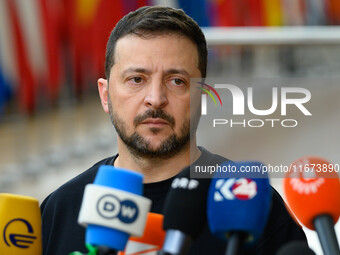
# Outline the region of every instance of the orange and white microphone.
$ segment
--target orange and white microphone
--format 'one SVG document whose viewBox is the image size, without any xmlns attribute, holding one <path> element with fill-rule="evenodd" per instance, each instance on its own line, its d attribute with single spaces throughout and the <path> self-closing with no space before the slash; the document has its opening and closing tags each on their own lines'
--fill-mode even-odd
<svg viewBox="0 0 340 255">
<path fill-rule="evenodd" d="M 324 253 L 325 255 L 340 254 L 339 246 L 334 229 L 334 225 L 338 220 L 340 216 L 340 181 L 334 165 L 321 158 L 313 157 L 304 157 L 293 162 L 289 172 L 284 180 L 284 190 L 285 196 L 290 208 L 301 223 L 311 230 L 316 230 Z"/>
<path fill-rule="evenodd" d="M 158 251 L 162 248 L 165 237 L 165 232 L 162 227 L 163 223 L 163 215 L 149 212 L 147 219 L 144 233 L 142 237 L 130 237 L 125 248 L 124 252 L 119 252 L 118 255 L 156 255 Z"/>
<path fill-rule="evenodd" d="M 0 193 L 0 252 L 1 255 L 42 255 L 41 227 L 41 215 L 38 200 L 32 197 L 10 194 L 4 193 Z"/>
</svg>

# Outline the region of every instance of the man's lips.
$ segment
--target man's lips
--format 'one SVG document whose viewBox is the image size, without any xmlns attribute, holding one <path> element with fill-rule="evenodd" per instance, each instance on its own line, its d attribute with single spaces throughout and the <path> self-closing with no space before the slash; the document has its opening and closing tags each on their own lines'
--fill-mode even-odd
<svg viewBox="0 0 340 255">
<path fill-rule="evenodd" d="M 165 121 L 164 119 L 156 118 L 149 118 L 141 122 L 140 123 L 140 124 L 144 124 L 149 125 L 158 126 L 169 125 L 169 122 Z"/>
</svg>

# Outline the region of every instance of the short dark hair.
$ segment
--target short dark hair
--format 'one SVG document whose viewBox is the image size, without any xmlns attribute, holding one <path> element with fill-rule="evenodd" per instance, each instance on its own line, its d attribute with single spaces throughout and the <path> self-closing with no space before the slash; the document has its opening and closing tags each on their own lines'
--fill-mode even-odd
<svg viewBox="0 0 340 255">
<path fill-rule="evenodd" d="M 108 41 L 106 50 L 105 73 L 108 80 L 109 78 L 111 69 L 114 64 L 115 47 L 118 40 L 119 39 L 129 34 L 133 34 L 141 37 L 145 37 L 155 35 L 159 35 L 169 33 L 174 33 L 182 35 L 188 38 L 197 46 L 198 58 L 198 68 L 200 71 L 203 78 L 206 76 L 207 62 L 207 46 L 204 34 L 196 22 L 191 18 L 182 10 L 169 7 L 155 6 L 146 6 L 140 8 L 133 12 L 131 12 L 122 18 L 116 25 L 112 31 Z"/>
</svg>

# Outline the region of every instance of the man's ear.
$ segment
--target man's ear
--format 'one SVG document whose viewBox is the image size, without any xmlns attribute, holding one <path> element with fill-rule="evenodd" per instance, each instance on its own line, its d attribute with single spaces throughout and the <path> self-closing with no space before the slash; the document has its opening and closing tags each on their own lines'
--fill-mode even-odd
<svg viewBox="0 0 340 255">
<path fill-rule="evenodd" d="M 98 87 L 99 94 L 101 101 L 102 106 L 105 112 L 108 113 L 109 113 L 108 95 L 108 81 L 106 79 L 100 78 L 97 83 Z"/>
</svg>

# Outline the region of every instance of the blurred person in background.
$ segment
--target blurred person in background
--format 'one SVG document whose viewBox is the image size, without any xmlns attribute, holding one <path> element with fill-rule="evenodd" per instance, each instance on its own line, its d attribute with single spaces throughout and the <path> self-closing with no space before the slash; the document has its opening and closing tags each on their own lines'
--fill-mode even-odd
<svg viewBox="0 0 340 255">
<path fill-rule="evenodd" d="M 199 78 L 206 77 L 207 59 L 207 47 L 205 38 L 197 23 L 180 10 L 167 7 L 143 7 L 127 15 L 118 22 L 111 34 L 107 45 L 105 67 L 106 79 L 98 79 L 98 88 L 103 109 L 109 115 L 118 135 L 118 154 L 102 160 L 81 174 L 60 187 L 46 198 L 41 206 L 43 225 L 43 249 L 45 255 L 66 254 L 77 250 L 85 253 L 85 229 L 77 221 L 85 185 L 93 182 L 100 165 L 108 165 L 133 170 L 144 175 L 144 196 L 152 200 L 152 212 L 161 213 L 168 190 L 175 176 L 190 165 L 217 164 L 228 160 L 218 155 L 213 154 L 196 144 L 196 131 L 200 114 L 200 89 L 190 91 L 190 78 Z M 303 230 L 290 216 L 280 195 L 273 189 L 271 212 L 263 235 L 256 247 L 246 254 L 275 254 L 280 247 L 291 240 L 306 240 Z M 189 254 L 224 254 L 227 244 L 213 236 L 206 226 L 197 241 L 193 243 Z M 190 105 L 190 93 L 197 92 L 197 100 Z M 197 110 L 190 125 L 190 106 Z"/>
</svg>

